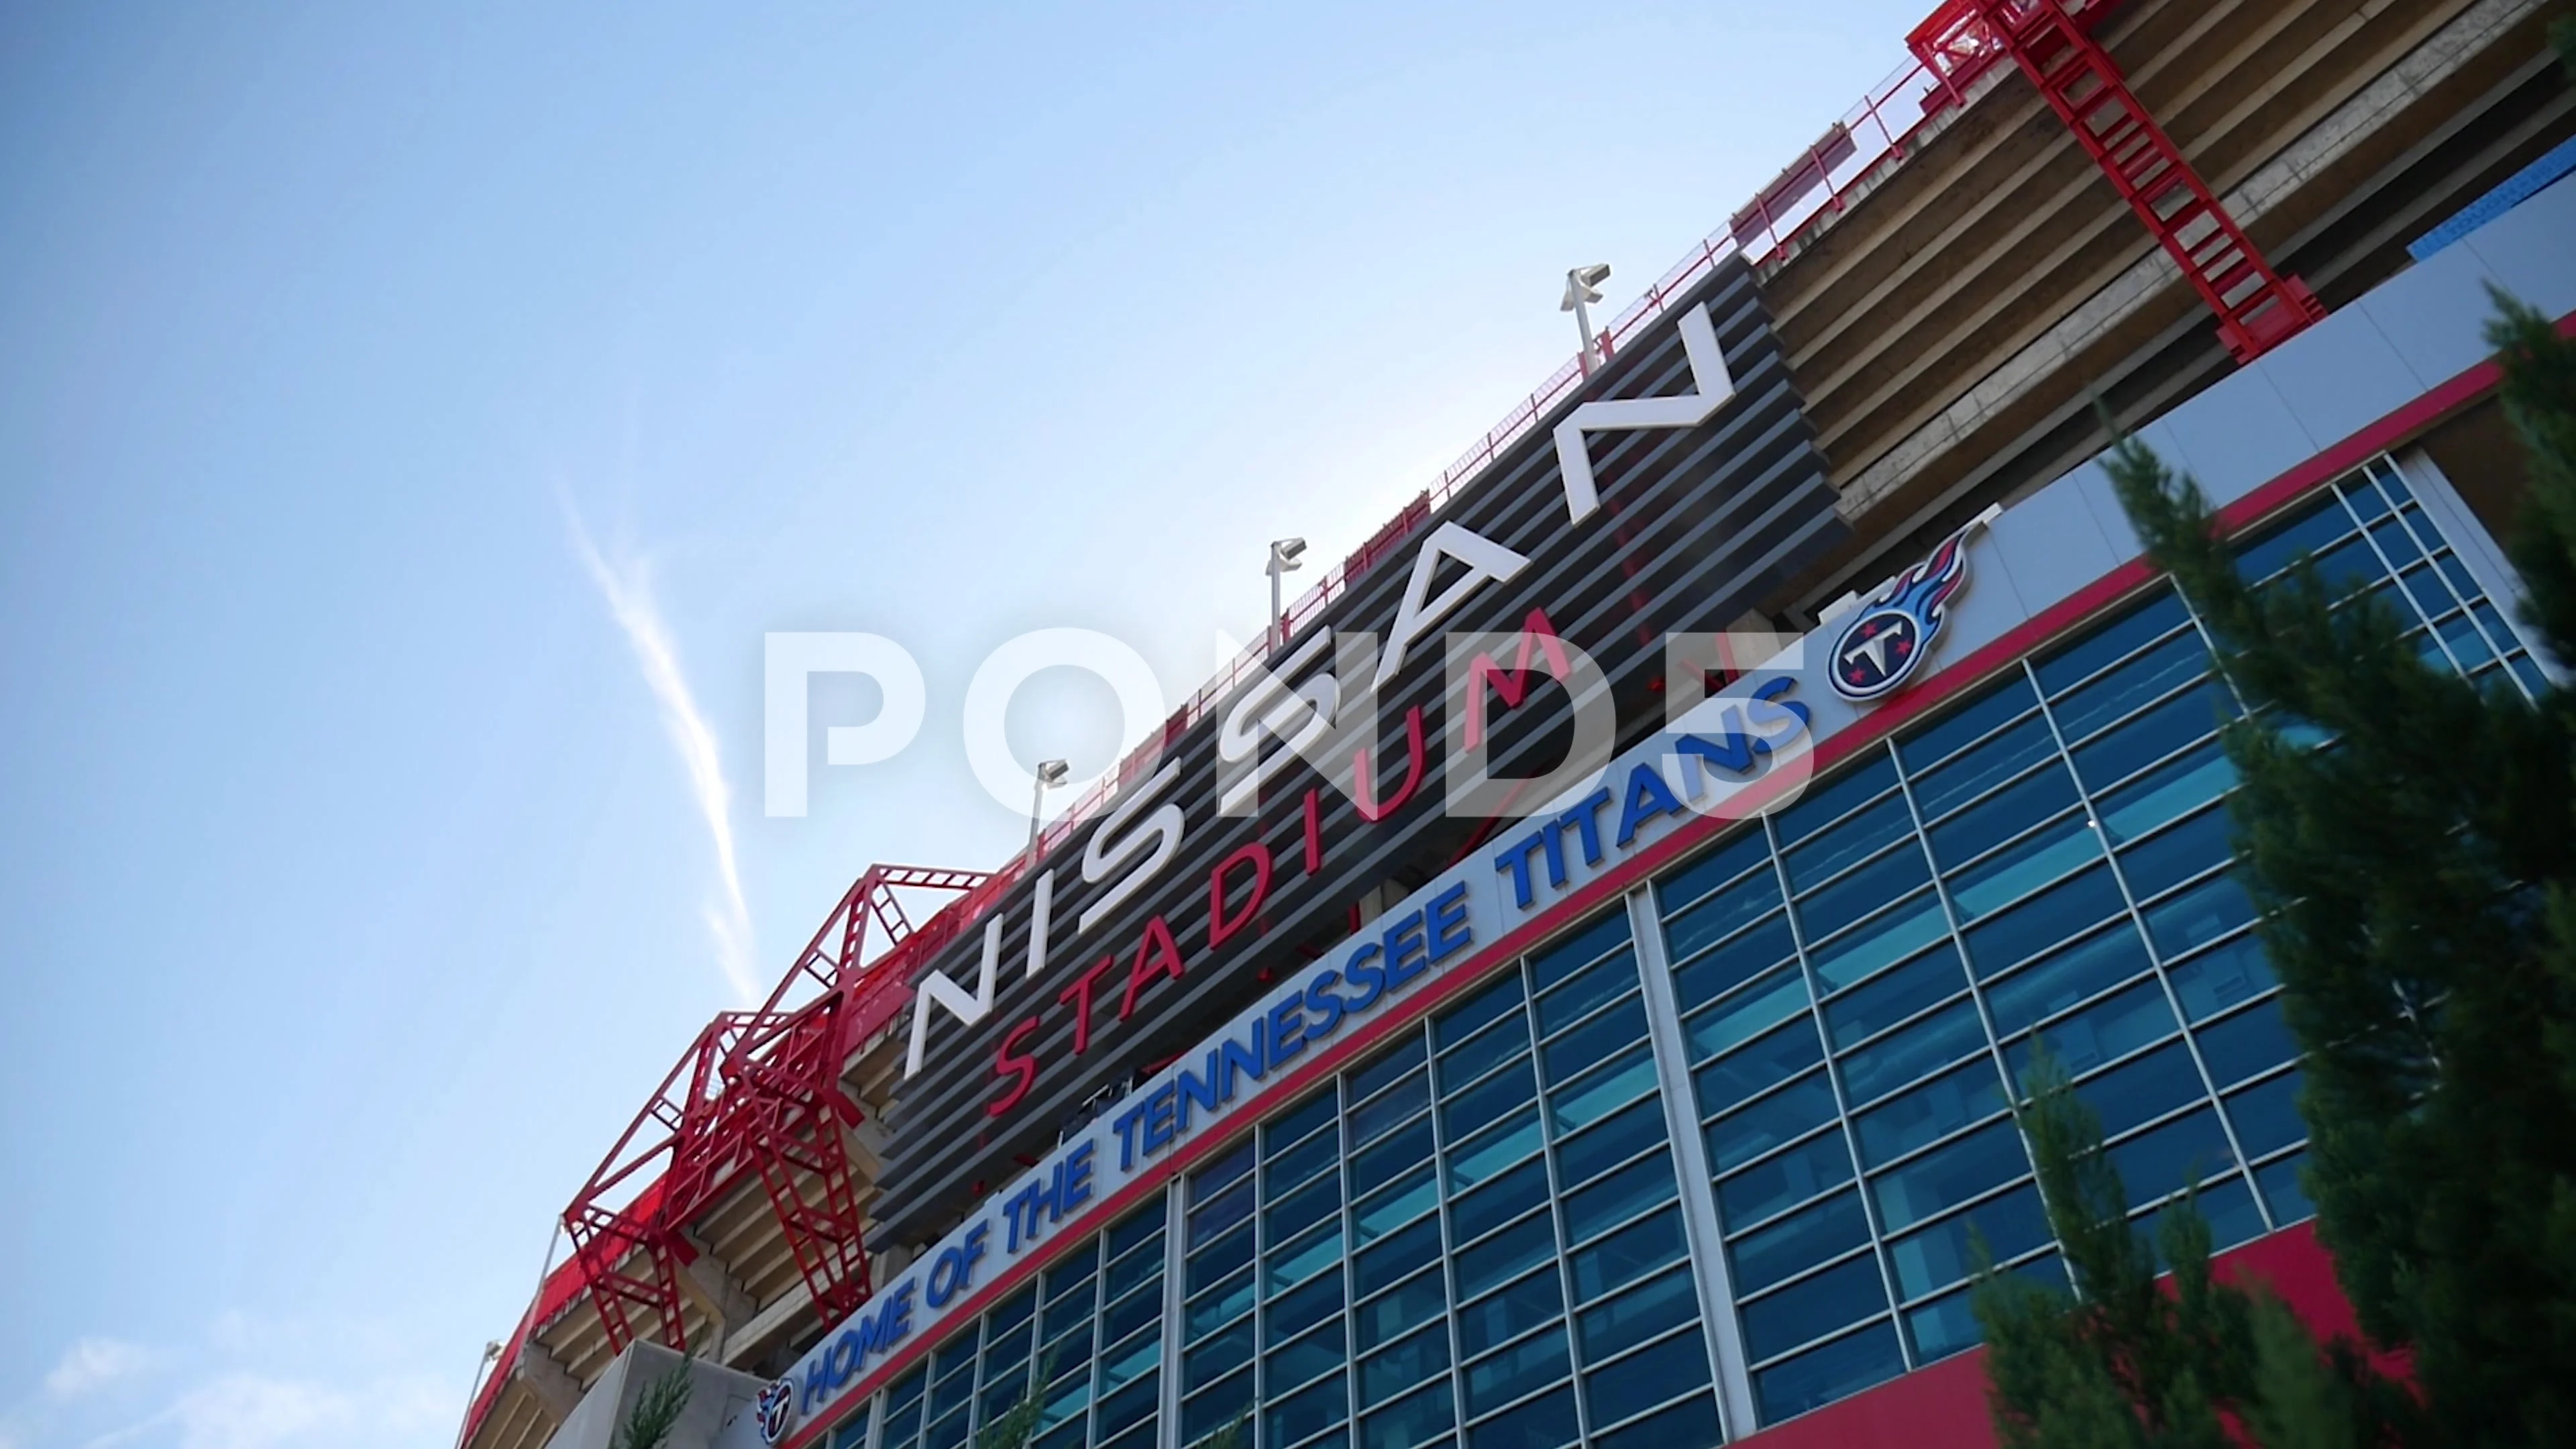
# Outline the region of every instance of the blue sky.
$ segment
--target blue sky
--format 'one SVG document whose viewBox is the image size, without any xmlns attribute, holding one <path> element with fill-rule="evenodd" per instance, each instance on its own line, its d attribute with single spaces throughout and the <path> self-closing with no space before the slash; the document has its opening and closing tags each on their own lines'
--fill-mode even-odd
<svg viewBox="0 0 2576 1449">
<path fill-rule="evenodd" d="M 1128 640 L 1178 700 L 1207 674 L 1216 637 L 1260 630 L 1265 541 L 1299 533 L 1336 558 L 1422 486 L 1572 350 L 1555 298 L 1566 266 L 1607 259 L 1612 311 L 1715 226 L 1890 69 L 1926 3 L 928 7 L 12 6 L 0 21 L 0 805 L 7 1006 L 0 1008 L 0 1449 L 135 1443 L 214 1449 L 449 1442 L 480 1344 L 516 1320 L 561 1207 L 704 1018 L 776 975 L 868 862 L 992 865 L 1026 827 L 974 787 L 957 739 L 966 679 L 995 644 L 1031 628 L 1078 624 Z M 903 642 L 926 671 L 929 718 L 913 748 L 883 765 L 818 770 L 806 819 L 760 814 L 761 636 L 775 629 L 871 630 Z M 1058 670 L 1036 680 L 1009 717 L 1021 754 L 1106 764 L 1117 732 L 1106 686 Z M 874 693 L 857 679 L 817 685 L 816 724 L 865 718 Z"/>
</svg>

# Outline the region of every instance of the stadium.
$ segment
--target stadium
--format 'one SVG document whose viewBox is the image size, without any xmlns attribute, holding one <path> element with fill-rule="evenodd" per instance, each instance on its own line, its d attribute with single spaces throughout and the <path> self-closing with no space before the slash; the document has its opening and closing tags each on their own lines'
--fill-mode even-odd
<svg viewBox="0 0 2576 1449">
<path fill-rule="evenodd" d="M 867 865 L 762 1006 L 708 1022 L 562 1211 L 564 1250 L 493 1354 L 458 1436 L 467 1449 L 604 1446 L 639 1391 L 685 1359 L 696 1382 L 681 1448 L 954 1449 L 1034 1391 L 1042 1449 L 1179 1449 L 1234 1427 L 1260 1448 L 1992 1444 L 1967 1285 L 1980 1245 L 2013 1273 L 2061 1276 L 2005 1090 L 2044 1042 L 2096 1110 L 2145 1218 L 2190 1185 L 2226 1253 L 2320 1323 L 2350 1322 L 2301 1194 L 2297 1059 L 2230 855 L 2219 723 L 2242 710 L 2189 608 L 2147 565 L 2096 461 L 2118 426 L 2200 480 L 2254 578 L 2304 555 L 2406 610 L 2425 659 L 2529 693 L 2558 673 L 2517 631 L 2518 586 L 2498 541 L 2525 485 L 2482 334 L 2493 286 L 2576 320 L 2576 104 L 2544 33 L 2569 7 L 2535 0 L 1948 0 L 1903 42 L 1912 56 L 1317 586 L 1019 857 L 979 869 Z"/>
</svg>

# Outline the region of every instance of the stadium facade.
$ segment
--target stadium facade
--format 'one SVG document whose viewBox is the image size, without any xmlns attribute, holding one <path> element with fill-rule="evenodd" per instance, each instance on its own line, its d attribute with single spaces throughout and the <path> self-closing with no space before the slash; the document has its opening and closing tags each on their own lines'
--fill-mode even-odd
<svg viewBox="0 0 2576 1449">
<path fill-rule="evenodd" d="M 2015 1273 L 2059 1274 L 2005 1089 L 2044 1041 L 2101 1114 L 2143 1219 L 2192 1186 L 2232 1261 L 2328 1321 L 2344 1314 L 2301 1196 L 2297 1058 L 2229 851 L 2219 725 L 2242 710 L 2189 609 L 2147 566 L 2098 466 L 2105 410 L 2208 489 L 2255 577 L 2311 554 L 2331 580 L 2373 587 L 2412 623 L 2425 658 L 2505 690 L 2538 692 L 2557 671 L 2515 624 L 2516 582 L 2498 544 L 2524 485 L 2480 332 L 2498 285 L 2562 318 L 2576 314 L 2576 105 L 2543 35 L 2567 6 L 2522 0 L 1953 0 L 1910 37 L 1915 56 L 1295 609 L 1022 857 L 995 871 L 870 867 L 761 1009 L 711 1022 L 565 1211 L 570 1244 L 479 1387 L 459 1440 L 478 1449 L 605 1443 L 623 1402 L 682 1353 L 703 1385 L 682 1445 L 953 1449 L 1033 1392 L 1045 1449 L 1179 1449 L 1235 1424 L 1260 1447 L 1990 1443 L 1966 1287 L 1978 1239 Z"/>
</svg>

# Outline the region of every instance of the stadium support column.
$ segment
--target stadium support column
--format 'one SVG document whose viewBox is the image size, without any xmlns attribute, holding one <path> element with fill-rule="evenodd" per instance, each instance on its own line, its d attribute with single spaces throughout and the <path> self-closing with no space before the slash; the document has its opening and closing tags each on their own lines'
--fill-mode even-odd
<svg viewBox="0 0 2576 1449">
<path fill-rule="evenodd" d="M 2274 271 L 2129 87 L 2121 70 L 2090 32 L 2117 0 L 1950 0 L 1908 38 L 1910 47 L 1946 85 L 1928 104 L 1964 102 L 1966 83 L 2005 55 L 2012 57 L 2217 317 L 2222 340 L 2239 363 L 2248 362 L 2322 317 L 2324 310 L 2304 284 Z"/>
</svg>

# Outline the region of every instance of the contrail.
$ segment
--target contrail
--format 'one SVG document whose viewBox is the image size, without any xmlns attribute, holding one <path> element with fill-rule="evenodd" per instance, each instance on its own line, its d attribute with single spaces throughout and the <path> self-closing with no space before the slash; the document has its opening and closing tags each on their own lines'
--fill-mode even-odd
<svg viewBox="0 0 2576 1449">
<path fill-rule="evenodd" d="M 730 821 L 730 789 L 723 773 L 718 744 L 682 673 L 672 638 L 651 595 L 649 563 L 639 558 L 612 564 L 596 548 L 577 510 L 566 499 L 563 508 L 575 548 L 636 657 L 647 685 L 661 707 L 664 725 L 687 773 L 691 792 L 706 823 L 718 862 L 722 900 L 707 903 L 703 914 L 717 944 L 719 964 L 738 998 L 746 1005 L 757 1003 L 762 995 L 753 971 L 755 952 Z"/>
</svg>

